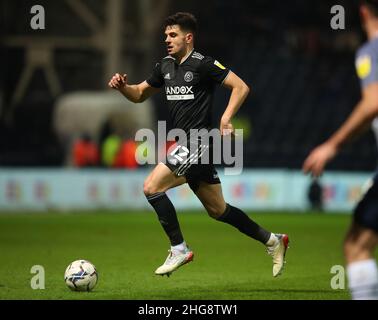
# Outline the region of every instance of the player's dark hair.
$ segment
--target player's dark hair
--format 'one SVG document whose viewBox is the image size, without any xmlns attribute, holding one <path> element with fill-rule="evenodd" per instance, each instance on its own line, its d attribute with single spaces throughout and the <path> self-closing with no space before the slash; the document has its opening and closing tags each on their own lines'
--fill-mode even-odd
<svg viewBox="0 0 378 320">
<path fill-rule="evenodd" d="M 190 13 L 186 12 L 178 12 L 174 14 L 169 16 L 165 19 L 164 26 L 163 24 L 164 29 L 168 26 L 177 25 L 179 26 L 181 30 L 186 31 L 193 32 L 191 33 L 196 34 L 197 30 L 197 21 L 194 15 Z"/>
<path fill-rule="evenodd" d="M 378 18 L 378 0 L 362 0 L 360 1 L 361 5 L 365 5 L 370 11 L 374 16 Z"/>
</svg>

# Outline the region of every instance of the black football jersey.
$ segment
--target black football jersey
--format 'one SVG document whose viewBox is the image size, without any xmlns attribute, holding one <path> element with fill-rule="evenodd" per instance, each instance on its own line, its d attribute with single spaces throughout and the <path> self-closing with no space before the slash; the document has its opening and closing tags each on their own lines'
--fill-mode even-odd
<svg viewBox="0 0 378 320">
<path fill-rule="evenodd" d="M 230 71 L 217 61 L 210 57 L 201 54 L 193 50 L 186 60 L 179 65 L 174 58 L 170 56 L 163 58 L 160 63 L 157 63 L 150 77 L 146 80 L 149 85 L 153 87 L 160 88 L 164 85 L 166 97 L 169 107 L 169 112 L 173 122 L 174 128 L 184 129 L 187 134 L 189 134 L 190 129 L 211 129 L 212 103 L 215 87 L 216 84 L 221 84 L 225 79 Z"/>
</svg>

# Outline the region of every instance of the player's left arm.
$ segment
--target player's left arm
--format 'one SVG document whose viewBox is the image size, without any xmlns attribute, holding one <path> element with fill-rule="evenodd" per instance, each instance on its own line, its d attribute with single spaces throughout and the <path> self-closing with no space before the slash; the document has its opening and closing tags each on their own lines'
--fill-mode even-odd
<svg viewBox="0 0 378 320">
<path fill-rule="evenodd" d="M 342 146 L 356 138 L 369 128 L 374 118 L 378 116 L 378 82 L 374 82 L 365 87 L 362 92 L 362 98 L 348 118 L 338 130 L 324 143 L 313 150 L 304 162 L 303 168 L 304 172 L 310 172 L 315 176 L 319 176 L 323 171 L 325 166 L 330 160 L 334 158 Z"/>
<path fill-rule="evenodd" d="M 232 134 L 233 128 L 231 121 L 233 117 L 237 112 L 245 100 L 248 95 L 250 90 L 247 84 L 239 77 L 230 70 L 229 73 L 225 79 L 222 85 L 231 90 L 231 93 L 228 104 L 222 116 L 220 124 L 220 130 L 222 135 Z"/>
</svg>

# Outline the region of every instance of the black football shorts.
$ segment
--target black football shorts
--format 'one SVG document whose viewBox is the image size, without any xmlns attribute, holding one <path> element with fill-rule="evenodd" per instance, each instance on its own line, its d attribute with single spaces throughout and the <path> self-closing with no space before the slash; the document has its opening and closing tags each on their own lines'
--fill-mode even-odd
<svg viewBox="0 0 378 320">
<path fill-rule="evenodd" d="M 219 184 L 220 180 L 217 172 L 212 162 L 212 145 L 196 144 L 190 144 L 189 148 L 177 144 L 168 151 L 165 165 L 177 176 L 185 176 L 188 184 L 193 191 L 196 192 L 201 181 L 210 184 Z"/>
<path fill-rule="evenodd" d="M 362 199 L 358 204 L 354 212 L 354 221 L 358 224 L 369 229 L 371 229 L 378 233 L 378 173 L 375 177 L 371 186 L 367 191 Z"/>
</svg>

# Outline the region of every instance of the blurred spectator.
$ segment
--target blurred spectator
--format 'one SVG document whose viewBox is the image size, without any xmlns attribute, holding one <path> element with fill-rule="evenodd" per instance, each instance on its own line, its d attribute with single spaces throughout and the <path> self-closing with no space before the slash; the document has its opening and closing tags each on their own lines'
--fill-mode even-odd
<svg viewBox="0 0 378 320">
<path fill-rule="evenodd" d="M 130 139 L 123 141 L 117 154 L 115 158 L 115 161 L 114 166 L 118 168 L 135 169 L 138 167 L 138 164 L 135 157 L 137 146 L 136 142 L 131 139 Z"/>
<path fill-rule="evenodd" d="M 109 167 L 114 167 L 116 163 L 116 158 L 121 148 L 122 142 L 121 138 L 117 135 L 116 134 L 112 134 L 110 135 L 104 139 L 102 146 L 102 162 L 104 166 Z"/>
<path fill-rule="evenodd" d="M 323 191 L 322 186 L 317 178 L 314 178 L 311 183 L 309 187 L 308 193 L 308 197 L 312 211 L 313 210 L 323 211 Z"/>
<path fill-rule="evenodd" d="M 79 167 L 84 167 L 99 166 L 99 152 L 98 148 L 96 144 L 89 135 L 83 134 L 80 138 L 75 141 L 73 145 L 73 160 L 74 166 Z"/>
</svg>

